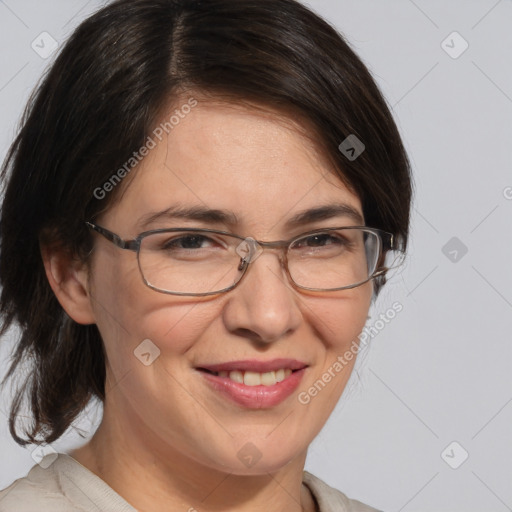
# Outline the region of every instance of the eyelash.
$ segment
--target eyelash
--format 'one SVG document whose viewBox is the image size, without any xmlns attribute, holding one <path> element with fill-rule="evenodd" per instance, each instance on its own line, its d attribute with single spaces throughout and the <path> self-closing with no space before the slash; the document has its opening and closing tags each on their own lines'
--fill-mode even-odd
<svg viewBox="0 0 512 512">
<path fill-rule="evenodd" d="M 351 241 L 340 235 L 336 236 L 329 233 L 316 233 L 298 239 L 293 246 L 293 248 L 306 248 L 324 247 L 332 245 L 340 245 L 349 246 Z M 177 247 L 180 243 L 183 244 L 183 241 L 192 240 L 199 242 L 200 245 L 205 242 L 215 244 L 220 243 L 211 237 L 202 234 L 192 233 L 187 234 L 181 234 L 178 236 L 164 240 L 159 246 L 163 250 L 170 250 L 174 249 L 181 250 L 188 250 L 192 251 L 196 250 L 205 249 L 205 247 Z M 310 245 L 312 240 L 321 242 L 324 241 L 330 242 L 327 244 L 316 244 Z M 219 244 L 225 246 L 225 243 Z"/>
</svg>

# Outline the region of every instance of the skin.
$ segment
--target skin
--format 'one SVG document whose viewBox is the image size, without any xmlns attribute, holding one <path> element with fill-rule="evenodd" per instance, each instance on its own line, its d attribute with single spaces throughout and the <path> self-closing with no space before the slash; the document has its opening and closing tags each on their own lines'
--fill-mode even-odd
<svg viewBox="0 0 512 512">
<path fill-rule="evenodd" d="M 200 298 L 167 295 L 153 291 L 142 282 L 134 252 L 121 250 L 98 235 L 90 268 L 49 248 L 43 248 L 43 258 L 50 283 L 64 309 L 77 323 L 96 323 L 104 341 L 107 359 L 107 379 L 103 421 L 89 444 L 69 454 L 100 477 L 139 511 L 169 510 L 232 511 L 314 511 L 314 502 L 301 481 L 308 447 L 323 426 L 340 397 L 353 367 L 354 359 L 307 405 L 300 404 L 296 396 L 307 389 L 347 350 L 365 325 L 373 291 L 372 283 L 337 292 L 309 293 L 294 288 L 288 280 L 275 251 L 266 251 L 253 262 L 241 283 L 228 293 Z M 342 184 L 325 158 L 317 151 L 300 126 L 276 114 L 227 103 L 202 101 L 143 161 L 134 172 L 119 201 L 95 222 L 129 240 L 144 230 L 136 224 L 141 217 L 179 203 L 185 206 L 205 206 L 235 213 L 236 224 L 213 224 L 183 219 L 160 220 L 145 229 L 185 226 L 215 228 L 262 240 L 287 239 L 312 229 L 358 224 L 345 215 L 285 230 L 284 222 L 299 211 L 335 202 L 348 204 L 363 216 L 360 199 Z M 210 388 L 195 366 L 244 359 L 268 360 L 280 357 L 297 359 L 309 364 L 298 390 L 274 408 L 250 410 L 232 403 Z M 148 337 L 160 350 L 160 357 L 147 367 L 133 355 L 137 346 Z M 248 441 L 254 444 L 263 456 L 253 467 L 245 467 L 236 454 Z"/>
</svg>

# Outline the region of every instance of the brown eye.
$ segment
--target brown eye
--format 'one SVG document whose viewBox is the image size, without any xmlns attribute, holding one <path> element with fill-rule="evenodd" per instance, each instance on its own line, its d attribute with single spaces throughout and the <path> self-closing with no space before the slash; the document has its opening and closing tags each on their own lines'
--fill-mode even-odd
<svg viewBox="0 0 512 512">
<path fill-rule="evenodd" d="M 161 248 L 166 250 L 179 249 L 200 249 L 210 245 L 213 241 L 207 237 L 200 235 L 187 235 L 173 238 L 168 240 L 163 243 Z"/>
<path fill-rule="evenodd" d="M 299 240 L 294 244 L 294 247 L 298 246 L 315 247 L 320 247 L 333 244 L 344 244 L 343 240 L 340 240 L 340 237 L 334 236 L 326 233 L 322 233 L 309 236 Z"/>
</svg>

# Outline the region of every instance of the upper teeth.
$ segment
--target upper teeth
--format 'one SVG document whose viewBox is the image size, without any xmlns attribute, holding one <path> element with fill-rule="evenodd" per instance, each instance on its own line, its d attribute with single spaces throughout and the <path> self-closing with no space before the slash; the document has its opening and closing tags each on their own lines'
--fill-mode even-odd
<svg viewBox="0 0 512 512">
<path fill-rule="evenodd" d="M 286 368 L 288 369 L 280 369 L 276 371 L 272 371 L 263 373 L 248 371 L 239 371 L 237 370 L 228 372 L 226 371 L 222 371 L 218 372 L 218 376 L 223 377 L 228 377 L 236 382 L 246 384 L 244 385 L 253 386 L 261 385 L 270 386 L 274 385 L 278 382 L 281 382 L 291 374 L 293 370 Z"/>
</svg>

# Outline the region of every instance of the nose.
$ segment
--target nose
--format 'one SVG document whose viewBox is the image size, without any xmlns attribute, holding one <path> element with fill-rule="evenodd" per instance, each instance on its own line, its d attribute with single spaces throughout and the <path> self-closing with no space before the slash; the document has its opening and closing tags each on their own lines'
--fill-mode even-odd
<svg viewBox="0 0 512 512">
<path fill-rule="evenodd" d="M 299 297 L 289 281 L 279 256 L 271 251 L 265 251 L 250 263 L 246 273 L 236 288 L 229 292 L 223 311 L 223 319 L 227 329 L 233 333 L 259 342 L 268 343 L 275 341 L 293 332 L 299 327 L 302 317 L 299 305 Z"/>
</svg>

